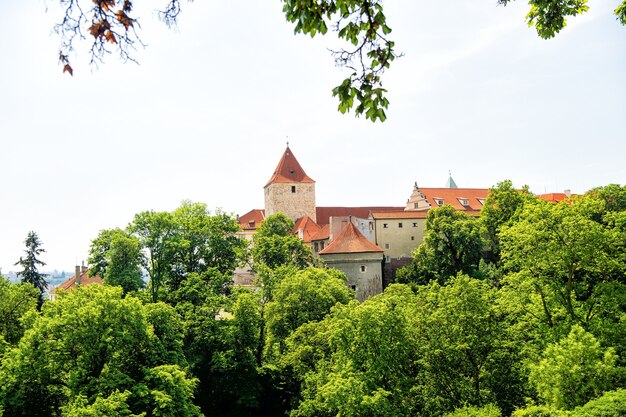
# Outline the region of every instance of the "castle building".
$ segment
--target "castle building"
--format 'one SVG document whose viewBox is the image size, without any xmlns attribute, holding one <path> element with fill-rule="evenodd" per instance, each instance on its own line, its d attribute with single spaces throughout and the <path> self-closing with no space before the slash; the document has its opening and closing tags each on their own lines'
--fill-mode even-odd
<svg viewBox="0 0 626 417">
<path fill-rule="evenodd" d="M 362 301 L 371 296 L 381 293 L 383 289 L 382 270 L 383 250 L 366 238 L 359 230 L 352 221 L 348 221 L 346 225 L 332 242 L 324 249 L 319 252 L 321 259 L 330 267 L 338 269 L 344 272 L 348 279 L 347 285 L 355 291 L 358 300 Z"/>
<path fill-rule="evenodd" d="M 307 216 L 316 223 L 315 181 L 306 174 L 293 154 L 288 145 L 280 160 L 271 178 L 264 187 L 265 197 L 265 216 L 269 216 L 280 212 L 295 221 L 303 217 Z"/>
<path fill-rule="evenodd" d="M 328 265 L 344 271 L 348 278 L 348 284 L 355 289 L 360 301 L 381 291 L 384 285 L 392 281 L 396 270 L 411 262 L 413 252 L 423 241 L 425 234 L 425 225 L 428 212 L 431 208 L 448 205 L 471 216 L 478 216 L 488 194 L 488 189 L 459 188 L 450 175 L 444 188 L 419 188 L 415 182 L 411 195 L 404 206 L 340 207 L 317 207 L 315 197 L 315 181 L 307 175 L 288 145 L 270 179 L 264 187 L 265 209 L 254 209 L 238 218 L 241 228 L 240 236 L 250 239 L 260 224 L 267 216 L 280 212 L 295 221 L 294 233 L 310 246 L 314 255 L 320 257 Z"/>
</svg>

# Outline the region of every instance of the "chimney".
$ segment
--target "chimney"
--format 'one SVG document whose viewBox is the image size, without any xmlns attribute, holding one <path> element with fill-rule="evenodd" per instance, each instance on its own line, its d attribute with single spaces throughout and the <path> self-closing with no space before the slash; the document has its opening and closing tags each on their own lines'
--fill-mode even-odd
<svg viewBox="0 0 626 417">
<path fill-rule="evenodd" d="M 80 284 L 81 267 L 77 265 L 75 267 L 75 283 L 76 285 Z"/>
<path fill-rule="evenodd" d="M 81 263 L 81 272 L 83 273 L 87 272 L 88 268 L 87 265 L 86 267 L 83 260 Z"/>
</svg>

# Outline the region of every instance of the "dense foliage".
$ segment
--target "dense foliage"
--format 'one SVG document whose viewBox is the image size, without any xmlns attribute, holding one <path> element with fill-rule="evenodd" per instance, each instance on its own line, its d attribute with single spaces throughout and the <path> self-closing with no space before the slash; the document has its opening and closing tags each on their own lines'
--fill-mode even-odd
<svg viewBox="0 0 626 417">
<path fill-rule="evenodd" d="M 276 416 L 571 417 L 624 415 L 626 404 L 626 186 L 601 187 L 559 203 L 543 201 L 505 181 L 493 188 L 479 217 L 466 217 L 445 206 L 430 210 L 426 236 L 412 263 L 399 275 L 403 282 L 390 285 L 384 292 L 359 304 L 339 271 L 317 267 L 308 247 L 292 235 L 293 222 L 283 216 L 270 216 L 257 232 L 252 250 L 238 237 L 236 219 L 221 212 L 210 214 L 202 204 L 185 202 L 173 212 L 141 212 L 126 229 L 104 230 L 94 239 L 91 251 L 92 269 L 104 276 L 105 286 L 78 287 L 37 310 L 38 290 L 28 283 L 13 284 L 0 278 L 0 408 L 5 416 Z M 230 286 L 234 267 L 247 260 L 258 273 L 258 290 Z M 134 283 L 138 273 L 149 280 L 145 288 Z"/>
</svg>

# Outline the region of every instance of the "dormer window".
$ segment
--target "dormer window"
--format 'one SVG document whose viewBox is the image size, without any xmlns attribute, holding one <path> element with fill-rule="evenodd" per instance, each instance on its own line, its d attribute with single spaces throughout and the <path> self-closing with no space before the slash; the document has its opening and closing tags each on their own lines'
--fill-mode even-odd
<svg viewBox="0 0 626 417">
<path fill-rule="evenodd" d="M 439 205 L 440 207 L 444 205 L 444 199 L 436 198 L 434 200 L 438 207 Z"/>
<path fill-rule="evenodd" d="M 482 205 L 480 206 L 484 206 L 485 199 L 481 198 L 476 199 L 478 200 L 478 202 Z"/>
<path fill-rule="evenodd" d="M 465 207 L 469 206 L 469 200 L 465 198 L 458 198 L 459 201 L 461 205 Z"/>
<path fill-rule="evenodd" d="M 254 228 L 255 224 L 255 221 L 249 221 L 248 223 L 248 227 L 253 228 Z"/>
</svg>

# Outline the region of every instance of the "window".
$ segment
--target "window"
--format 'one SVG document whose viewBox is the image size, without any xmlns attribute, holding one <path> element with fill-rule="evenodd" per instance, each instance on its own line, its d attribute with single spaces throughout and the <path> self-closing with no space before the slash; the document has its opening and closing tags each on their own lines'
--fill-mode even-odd
<svg viewBox="0 0 626 417">
<path fill-rule="evenodd" d="M 385 243 L 384 246 L 385 249 L 389 249 L 390 248 L 390 244 L 389 243 Z"/>
<path fill-rule="evenodd" d="M 403 223 L 401 222 L 398 223 L 398 228 L 402 228 L 403 227 Z"/>
<path fill-rule="evenodd" d="M 413 202 L 414 209 L 418 209 L 419 207 L 419 205 L 416 201 L 414 204 Z"/>
<path fill-rule="evenodd" d="M 434 199 L 436 204 L 438 205 L 436 206 L 443 206 L 444 204 L 444 200 L 442 199 L 436 198 Z"/>
<path fill-rule="evenodd" d="M 319 252 L 319 244 L 320 243 L 316 242 L 314 244 L 314 250 L 315 252 Z"/>
<path fill-rule="evenodd" d="M 386 263 L 390 263 L 391 261 L 391 260 L 390 256 L 386 255 L 388 256 L 385 256 L 385 261 Z"/>
<path fill-rule="evenodd" d="M 365 265 L 361 265 L 360 268 L 360 272 L 364 273 L 365 271 L 366 273 L 366 267 Z"/>
<path fill-rule="evenodd" d="M 321 250 L 323 250 L 325 246 L 325 244 L 323 240 L 321 243 L 320 241 L 320 246 Z"/>
<path fill-rule="evenodd" d="M 464 198 L 460 198 L 458 199 L 461 205 L 466 207 L 469 206 L 469 200 Z"/>
<path fill-rule="evenodd" d="M 485 199 L 481 198 L 479 198 L 477 199 L 480 204 L 483 205 L 484 205 Z"/>
<path fill-rule="evenodd" d="M 296 193 L 296 186 L 291 186 L 291 191 L 292 193 Z"/>
<path fill-rule="evenodd" d="M 418 227 L 418 223 L 416 222 L 414 222 L 413 225 L 413 227 Z"/>
<path fill-rule="evenodd" d="M 356 291 L 356 285 L 350 285 L 349 287 L 354 291 Z"/>
<path fill-rule="evenodd" d="M 383 228 L 388 228 L 388 224 L 386 223 L 384 223 L 383 226 Z"/>
<path fill-rule="evenodd" d="M 414 241 L 415 239 L 415 237 L 413 236 L 411 236 L 411 240 Z"/>
</svg>

